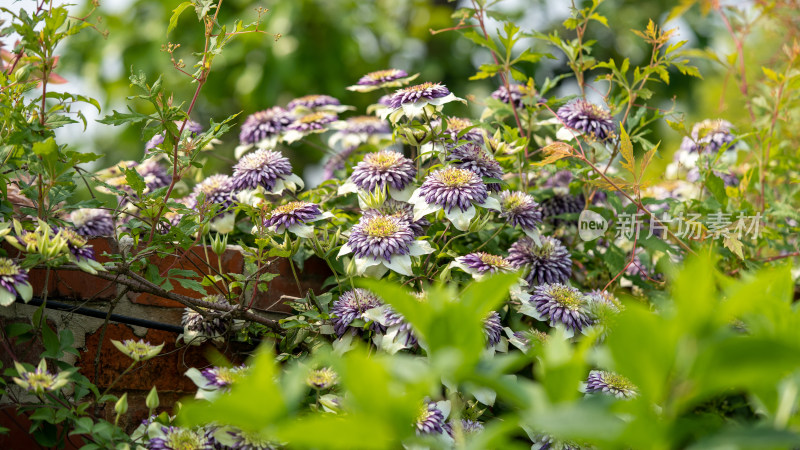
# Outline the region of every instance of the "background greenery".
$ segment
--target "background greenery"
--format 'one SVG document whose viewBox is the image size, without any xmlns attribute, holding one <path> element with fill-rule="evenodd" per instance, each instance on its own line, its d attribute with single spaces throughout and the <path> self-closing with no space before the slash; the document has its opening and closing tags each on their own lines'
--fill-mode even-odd
<svg viewBox="0 0 800 450">
<path fill-rule="evenodd" d="M 366 72 L 391 67 L 422 73 L 420 80 L 443 81 L 456 95 L 483 97 L 496 88 L 497 79 L 469 81 L 479 64 L 489 62 L 489 54 L 454 32 L 430 33 L 453 26 L 452 14 L 458 6 L 470 3 L 423 0 L 309 0 L 275 1 L 227 0 L 219 18 L 222 24 L 240 18 L 246 23 L 257 19 L 257 7 L 267 8 L 261 29 L 282 36 L 277 41 L 269 34 L 245 34 L 234 40 L 215 64 L 192 118 L 206 125 L 212 116 L 218 119 L 242 111 L 238 124 L 250 113 L 275 105 L 284 105 L 294 97 L 315 93 L 332 95 L 361 111 L 378 97 L 344 90 Z M 188 102 L 195 88 L 185 76 L 173 68 L 168 54 L 161 49 L 168 42 L 182 45 L 174 54 L 191 66 L 195 58 L 191 53 L 202 50 L 202 26 L 188 14 L 182 16 L 176 29 L 166 37 L 166 27 L 178 0 L 137 0 L 130 2 L 101 2 L 98 12 L 102 19 L 98 24 L 99 32 L 82 33 L 65 44 L 58 72 L 90 89 L 106 110 L 121 109 L 126 97 L 133 93 L 128 80 L 131 70 L 142 71 L 150 78 L 163 73 L 165 86 L 174 93 L 175 102 Z M 700 57 L 692 63 L 699 65 L 704 80 L 678 75 L 670 81 L 670 90 L 656 90 L 653 104 L 678 111 L 691 111 L 690 123 L 708 117 L 722 117 L 736 124 L 746 120 L 735 83 L 726 83 L 726 71 L 722 64 Z M 104 168 L 122 159 L 141 159 L 145 139 L 140 128 L 122 128 L 98 125 L 87 135 L 75 136 L 78 144 L 104 156 L 98 164 Z M 575 36 L 560 23 L 569 15 L 569 3 L 561 0 L 514 0 L 501 2 L 493 8 L 515 19 L 525 30 L 546 33 L 556 29 L 563 37 Z M 703 16 L 697 8 L 666 25 L 679 28 L 678 38 L 699 49 L 733 51 L 727 31 L 715 15 Z M 597 40 L 593 56 L 599 60 L 630 58 L 632 66 L 644 63 L 650 57 L 645 43 L 631 32 L 616 33 L 596 22 L 588 31 L 589 38 Z M 613 18 L 617 30 L 643 29 L 650 18 L 663 20 L 675 2 L 663 0 L 647 2 L 615 0 L 602 3 L 600 13 Z M 563 55 L 554 53 L 554 59 L 522 66 L 537 82 L 570 70 L 563 64 Z M 207 174 L 230 165 L 239 130 L 235 127 L 207 165 Z M 775 36 L 752 36 L 746 55 L 770 55 L 774 52 L 757 52 L 758 46 L 773 48 L 792 39 L 792 31 Z M 664 141 L 662 148 L 668 156 L 679 143 L 681 135 L 663 126 L 652 130 L 651 142 Z M 323 152 L 311 146 L 287 150 L 296 167 L 320 160 Z M 566 82 L 554 93 L 560 96 L 577 91 L 574 82 Z M 526 39 L 519 44 L 520 50 L 531 45 L 541 49 L 545 42 Z M 748 70 L 759 71 L 763 61 L 752 61 Z M 605 83 L 594 83 L 598 93 L 605 93 Z M 652 173 L 659 173 L 664 162 L 655 164 Z M 784 20 L 797 21 L 795 15 L 787 14 Z M 473 104 L 474 114 L 482 108 L 479 104 Z M 150 113 L 142 103 L 140 112 Z"/>
</svg>

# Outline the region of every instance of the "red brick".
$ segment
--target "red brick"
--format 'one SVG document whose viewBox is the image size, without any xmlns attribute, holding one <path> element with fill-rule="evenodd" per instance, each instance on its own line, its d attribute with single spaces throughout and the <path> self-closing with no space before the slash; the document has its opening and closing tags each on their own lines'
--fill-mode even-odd
<svg viewBox="0 0 800 450">
<path fill-rule="evenodd" d="M 96 385 L 102 389 L 107 387 L 131 364 L 132 360 L 113 346 L 110 340 L 123 341 L 127 339 L 143 340 L 155 345 L 165 344 L 161 353 L 154 358 L 137 364 L 133 370 L 124 376 L 114 385 L 114 389 L 148 391 L 155 385 L 158 391 L 185 392 L 196 392 L 196 387 L 191 380 L 183 375 L 190 367 L 204 367 L 210 365 L 204 355 L 212 344 L 207 343 L 200 346 L 175 346 L 178 334 L 166 331 L 150 329 L 143 338 L 137 337 L 129 326 L 119 324 L 109 324 L 105 334 L 100 357 Z M 86 335 L 85 348 L 81 352 L 79 365 L 81 373 L 94 382 L 95 376 L 95 359 L 102 328 L 98 328 L 94 333 Z"/>
<path fill-rule="evenodd" d="M 35 296 L 43 296 L 45 279 L 47 280 L 48 297 L 63 298 L 70 298 L 86 300 L 109 300 L 116 297 L 116 284 L 84 272 L 71 270 L 60 270 L 53 267 L 48 275 L 46 269 L 34 269 L 29 272 L 29 279 Z M 102 253 L 114 253 L 117 247 L 115 241 L 111 238 L 94 238 L 89 240 L 89 244 L 93 246 L 96 258 L 100 262 L 106 262 L 110 259 Z M 20 258 L 24 256 L 20 251 L 5 243 L 3 247 L 11 256 Z"/>
</svg>

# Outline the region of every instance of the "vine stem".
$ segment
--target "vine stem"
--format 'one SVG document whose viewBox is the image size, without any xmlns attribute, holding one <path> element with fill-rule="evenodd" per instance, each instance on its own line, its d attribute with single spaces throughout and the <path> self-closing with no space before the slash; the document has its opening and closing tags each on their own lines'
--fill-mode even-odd
<svg viewBox="0 0 800 450">
<path fill-rule="evenodd" d="M 160 207 L 154 218 L 146 246 L 149 246 L 154 238 L 155 230 L 161 216 L 175 186 L 181 179 L 178 168 L 180 139 L 187 124 L 189 117 L 195 106 L 201 90 L 206 82 L 210 71 L 210 66 L 207 61 L 208 50 L 213 30 L 213 22 L 216 22 L 218 13 L 223 0 L 219 0 L 215 13 L 211 23 L 206 18 L 204 51 L 203 53 L 202 64 L 203 70 L 197 80 L 197 86 L 189 106 L 186 112 L 186 118 L 182 121 L 176 141 L 173 150 L 173 170 L 172 179 L 164 197 L 163 203 Z"/>
<path fill-rule="evenodd" d="M 525 134 L 517 109 L 514 104 L 511 95 L 510 83 L 509 83 L 507 75 L 509 71 L 508 61 L 505 61 L 503 67 L 503 71 L 499 73 L 500 79 L 509 95 L 508 102 L 513 112 L 514 116 L 520 135 L 521 136 Z M 473 7 L 476 11 L 475 15 L 485 39 L 488 41 L 490 38 L 485 26 L 485 10 L 483 5 L 478 5 L 475 0 L 471 0 Z M 499 60 L 494 50 L 490 48 L 490 52 L 494 61 L 495 65 L 500 65 Z M 526 145 L 524 149 L 525 160 L 527 161 L 529 156 L 528 151 L 528 146 Z"/>
<path fill-rule="evenodd" d="M 477 252 L 499 235 L 502 230 L 504 229 L 507 224 L 508 223 L 503 223 L 495 232 L 492 236 L 475 249 L 474 252 Z"/>
<path fill-rule="evenodd" d="M 633 247 L 631 253 L 630 259 L 623 269 L 616 274 L 606 285 L 603 289 L 604 292 L 606 292 L 610 285 L 626 271 L 634 262 L 636 253 L 637 243 L 639 231 L 638 226 L 634 236 Z"/>
<path fill-rule="evenodd" d="M 569 146 L 571 151 L 569 156 L 576 158 L 585 163 L 607 183 L 638 207 L 642 211 L 646 214 L 666 231 L 667 235 L 676 241 L 678 245 L 688 252 L 694 255 L 694 251 L 671 231 L 651 212 L 639 201 L 626 192 L 593 163 L 587 157 L 577 136 L 575 136 L 581 154 L 577 154 L 575 147 L 570 144 L 565 144 Z M 545 105 L 548 109 L 559 121 L 563 126 L 571 130 L 562 119 L 552 111 L 552 109 Z"/>
<path fill-rule="evenodd" d="M 119 375 L 115 378 L 112 382 L 103 392 L 96 400 L 95 402 L 100 400 L 103 397 L 108 394 L 108 393 L 114 385 L 136 365 L 137 361 L 135 361 L 130 365 Z"/>
</svg>

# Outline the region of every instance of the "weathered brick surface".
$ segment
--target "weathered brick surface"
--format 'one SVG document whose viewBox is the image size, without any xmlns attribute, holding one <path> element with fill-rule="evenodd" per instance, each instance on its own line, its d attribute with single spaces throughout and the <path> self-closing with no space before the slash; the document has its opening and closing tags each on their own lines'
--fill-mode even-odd
<svg viewBox="0 0 800 450">
<path fill-rule="evenodd" d="M 111 344 L 110 340 L 123 341 L 127 339 L 144 340 L 154 345 L 165 344 L 161 352 L 157 357 L 136 365 L 134 369 L 124 376 L 114 385 L 114 389 L 149 391 L 154 384 L 159 391 L 184 392 L 196 392 L 196 386 L 183 374 L 191 367 L 205 367 L 209 365 L 205 355 L 212 345 L 207 343 L 200 346 L 175 346 L 178 334 L 159 330 L 149 330 L 143 338 L 136 337 L 131 328 L 120 324 L 109 324 L 104 337 L 96 383 L 101 389 L 109 386 L 131 363 L 131 359 L 118 350 Z M 80 372 L 91 380 L 95 380 L 95 360 L 102 327 L 86 337 L 85 349 L 81 351 L 79 363 Z M 233 357 L 229 346 L 226 351 L 228 358 Z"/>
<path fill-rule="evenodd" d="M 32 285 L 35 296 L 43 296 L 44 292 L 45 280 L 47 280 L 48 297 L 69 298 L 87 300 L 109 300 L 116 297 L 116 288 L 114 284 L 101 278 L 79 271 L 50 269 L 48 276 L 46 269 L 34 269 L 29 272 L 29 280 Z M 117 249 L 115 240 L 111 238 L 94 238 L 89 240 L 89 244 L 93 246 L 96 258 L 100 262 L 106 262 L 110 260 L 103 253 L 114 253 Z M 22 256 L 20 251 L 5 242 L 2 247 L 11 255 L 15 257 Z"/>
</svg>

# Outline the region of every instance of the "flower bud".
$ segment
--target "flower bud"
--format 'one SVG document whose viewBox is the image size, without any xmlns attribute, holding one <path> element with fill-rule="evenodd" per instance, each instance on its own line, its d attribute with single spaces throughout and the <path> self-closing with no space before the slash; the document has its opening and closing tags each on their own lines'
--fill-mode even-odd
<svg viewBox="0 0 800 450">
<path fill-rule="evenodd" d="M 345 268 L 345 274 L 349 277 L 354 277 L 358 275 L 358 270 L 357 270 L 355 258 L 350 258 L 348 263 Z"/>
<path fill-rule="evenodd" d="M 223 235 L 217 234 L 211 240 L 211 244 L 212 250 L 216 255 L 221 256 L 226 251 L 227 245 L 228 235 L 226 234 Z"/>
<path fill-rule="evenodd" d="M 159 399 L 156 387 L 154 386 L 147 395 L 145 403 L 149 410 L 155 410 L 159 405 Z"/>
<path fill-rule="evenodd" d="M 114 409 L 118 416 L 126 413 L 128 409 L 127 394 L 126 392 L 122 397 L 120 397 L 118 401 L 115 404 Z"/>
</svg>

